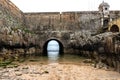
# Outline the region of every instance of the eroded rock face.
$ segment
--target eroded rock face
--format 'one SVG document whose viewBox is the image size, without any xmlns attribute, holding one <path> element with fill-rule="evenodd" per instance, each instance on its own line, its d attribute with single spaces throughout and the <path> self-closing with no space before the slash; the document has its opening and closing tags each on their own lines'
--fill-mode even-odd
<svg viewBox="0 0 120 80">
<path fill-rule="evenodd" d="M 104 42 L 105 38 L 113 35 L 116 35 L 111 32 L 107 32 L 105 33 L 92 36 L 92 32 L 88 31 L 84 31 L 86 30 L 82 31 L 72 34 L 71 37 L 70 45 L 74 45 L 77 49 L 77 45 L 79 49 L 79 45 L 80 46 L 85 49 L 84 47 L 88 45 L 88 46 L 91 45 L 91 46 L 98 43 Z"/>
<path fill-rule="evenodd" d="M 120 55 L 120 46 L 119 48 L 120 44 L 120 33 L 116 33 L 108 32 L 92 36 L 90 32 L 84 31 L 85 32 L 81 32 L 76 34 L 75 33 L 71 40 L 70 44 L 69 45 L 75 49 L 79 49 L 80 50 L 82 55 L 85 55 L 95 61 L 95 68 L 97 64 L 100 63 L 104 63 L 108 66 L 116 68 L 114 69 L 120 72 L 120 59 L 119 61 Z M 104 64 L 100 64 L 100 66 L 102 65 Z"/>
</svg>

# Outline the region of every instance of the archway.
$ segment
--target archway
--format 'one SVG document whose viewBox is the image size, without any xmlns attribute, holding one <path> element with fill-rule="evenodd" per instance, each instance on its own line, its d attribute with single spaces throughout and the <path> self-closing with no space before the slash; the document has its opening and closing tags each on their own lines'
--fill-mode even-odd
<svg viewBox="0 0 120 80">
<path fill-rule="evenodd" d="M 63 45 L 59 40 L 55 39 L 51 39 L 47 41 L 46 41 L 44 45 L 43 46 L 43 54 L 42 52 L 43 56 L 48 56 L 48 49 L 47 51 L 48 47 L 49 42 L 53 41 L 57 43 L 58 43 L 59 47 L 59 54 L 60 56 L 63 55 L 64 51 L 64 49 Z"/>
<path fill-rule="evenodd" d="M 112 24 L 112 27 L 110 29 L 111 32 L 119 32 L 119 27 L 118 26 L 114 24 L 113 26 Z"/>
</svg>

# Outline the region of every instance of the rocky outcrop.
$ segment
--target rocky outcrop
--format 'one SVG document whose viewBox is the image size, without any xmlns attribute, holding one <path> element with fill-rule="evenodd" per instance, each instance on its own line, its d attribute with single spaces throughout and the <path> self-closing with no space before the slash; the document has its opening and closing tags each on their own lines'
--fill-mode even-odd
<svg viewBox="0 0 120 80">
<path fill-rule="evenodd" d="M 97 64 L 102 63 L 104 63 L 108 66 L 115 68 L 115 70 L 119 71 L 120 73 L 120 58 L 119 60 L 120 56 L 120 33 L 116 33 L 108 32 L 92 36 L 91 32 L 87 31 L 85 31 L 72 35 L 73 36 L 69 45 L 71 47 L 75 49 L 79 49 L 81 52 L 81 54 L 86 56 L 92 59 L 92 61 L 93 59 L 95 63 L 95 67 L 97 67 Z M 101 66 L 103 64 L 100 64 L 100 65 Z M 76 36 L 78 37 L 75 37 Z"/>
<path fill-rule="evenodd" d="M 71 37 L 70 44 L 71 48 L 73 46 L 75 48 L 79 48 L 80 50 L 80 47 L 83 51 L 83 49 L 88 50 L 89 49 L 93 50 L 93 46 L 92 48 L 93 45 L 96 46 L 94 45 L 100 43 L 104 41 L 106 37 L 111 36 L 117 35 L 111 32 L 107 32 L 105 33 L 92 36 L 94 34 L 92 32 L 84 30 L 81 31 L 73 33 L 75 34 L 70 35 Z"/>
<path fill-rule="evenodd" d="M 28 32 L 27 32 L 23 29 L 17 29 L 13 30 L 15 29 L 10 29 L 6 27 L 1 29 L 2 30 L 0 34 L 0 54 L 3 55 L 15 56 L 14 57 L 17 55 L 17 56 L 21 54 L 28 54 L 35 53 L 35 48 L 39 47 L 35 45 L 35 43 L 36 35 L 32 33 Z M 6 59 L 5 58 L 6 56 L 2 58 Z"/>
</svg>

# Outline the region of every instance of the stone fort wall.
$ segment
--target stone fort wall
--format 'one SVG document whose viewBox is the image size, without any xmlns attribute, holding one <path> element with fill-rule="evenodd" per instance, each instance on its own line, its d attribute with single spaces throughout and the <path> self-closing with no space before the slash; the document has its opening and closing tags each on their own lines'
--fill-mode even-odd
<svg viewBox="0 0 120 80">
<path fill-rule="evenodd" d="M 4 8 L 5 12 L 6 10 L 11 13 L 11 15 L 17 16 L 18 18 L 22 18 L 23 17 L 22 13 L 23 13 L 20 9 L 9 0 L 1 0 L 0 3 L 1 7 Z"/>
<path fill-rule="evenodd" d="M 22 29 L 19 29 L 25 27 L 24 18 L 23 12 L 18 9 L 13 3 L 8 0 L 0 0 L 0 41 L 3 41 L 8 44 L 10 43 L 12 44 L 21 42 L 20 41 L 20 39 L 22 39 Z M 21 34 L 19 34 L 20 32 Z"/>
<path fill-rule="evenodd" d="M 70 30 L 74 31 L 75 29 L 75 31 L 82 30 L 90 30 L 94 31 L 98 30 L 101 26 L 101 16 L 99 12 L 97 11 L 83 11 L 79 12 L 63 12 L 61 13 L 57 12 L 39 13 L 24 13 L 27 27 L 28 27 L 33 30 L 33 29 L 37 31 L 37 30 L 42 31 L 47 30 L 51 31 L 49 30 Z M 116 19 L 120 17 L 120 11 L 110 11 L 110 16 L 112 20 Z"/>
<path fill-rule="evenodd" d="M 69 43 L 72 41 L 72 37 L 70 36 L 74 35 L 74 37 L 77 37 L 81 35 L 76 36 L 75 34 L 79 34 L 78 33 L 83 31 L 83 34 L 90 34 L 87 32 L 91 31 L 93 35 L 95 33 L 97 32 L 95 31 L 99 31 L 102 26 L 101 25 L 101 16 L 99 12 L 97 11 L 82 11 L 80 12 L 61 12 L 63 13 L 55 12 L 50 12 L 34 13 L 24 13 L 25 17 L 26 27 L 28 27 L 30 30 L 36 32 L 34 33 L 38 35 L 36 42 L 40 47 L 41 53 L 43 49 L 44 51 L 44 49 L 43 45 L 44 46 L 46 42 L 52 39 L 58 40 L 63 44 L 64 48 L 64 52 L 67 53 L 74 53 L 75 51 L 74 49 L 69 47 Z M 110 16 L 112 20 L 114 20 L 118 18 L 120 18 L 120 11 L 110 11 Z"/>
<path fill-rule="evenodd" d="M 7 0 L 1 0 L 0 3 L 0 10 L 1 16 L 5 15 L 7 18 L 7 20 L 5 20 L 5 17 L 0 19 L 0 23 L 2 24 L 6 22 L 6 23 L 10 23 L 8 22 L 14 23 L 11 25 L 14 26 L 18 24 L 20 25 L 18 26 L 22 26 L 19 24 L 26 25 L 26 27 L 27 27 L 32 30 L 38 31 L 53 30 L 51 31 L 60 30 L 72 30 L 72 31 L 76 30 L 74 31 L 78 30 L 76 31 L 83 30 L 91 30 L 95 31 L 101 27 L 101 20 L 100 20 L 101 18 L 100 13 L 97 11 L 84 11 L 68 12 L 61 12 L 63 13 L 57 12 L 45 12 L 37 13 L 39 12 L 33 13 L 24 13 L 15 6 L 17 5 L 14 5 L 11 1 Z M 119 18 L 120 16 L 120 11 L 110 11 L 111 20 L 112 19 Z M 9 22 L 7 21 L 9 20 Z M 10 24 L 9 26 L 11 26 Z"/>
<path fill-rule="evenodd" d="M 51 31 L 56 30 L 70 30 L 74 31 L 74 30 L 76 31 L 85 29 L 86 30 L 94 30 L 98 29 L 99 26 L 100 28 L 100 13 L 99 15 L 98 11 L 89 11 L 87 12 L 63 12 L 61 13 L 57 12 L 41 13 L 25 13 L 25 18 L 27 26 L 31 28 L 33 31 L 33 29 L 41 31 L 48 30 L 53 30 Z"/>
<path fill-rule="evenodd" d="M 16 38 L 16 43 L 20 43 L 21 41 L 21 40 L 27 44 L 27 43 L 29 40 L 37 44 L 41 47 L 41 51 L 42 49 L 44 44 L 47 40 L 52 39 L 56 39 L 62 42 L 63 46 L 66 48 L 68 48 L 69 41 L 71 41 L 71 35 L 73 35 L 82 30 L 90 30 L 93 32 L 98 30 L 101 26 L 101 16 L 99 12 L 97 11 L 88 11 L 64 12 L 61 13 L 57 12 L 50 12 L 32 13 L 24 13 L 18 9 L 15 5 L 8 0 L 1 0 L 0 3 L 0 23 L 1 33 L 0 35 L 4 36 L 2 38 L 1 36 L 0 39 L 2 39 L 5 41 L 6 38 L 7 43 L 8 42 L 12 42 L 11 41 L 15 42 L 15 40 L 11 40 L 14 38 L 11 38 L 11 32 L 13 32 L 13 34 L 17 33 L 17 34 L 18 38 Z M 36 34 L 33 36 L 37 36 L 37 37 L 32 39 L 33 35 L 29 34 L 26 39 L 26 42 L 22 37 L 23 37 L 22 34 L 24 34 L 24 38 L 26 36 L 24 33 L 29 31 L 27 30 L 23 31 L 23 29 L 19 31 L 18 29 L 15 33 L 13 30 L 13 28 L 22 28 L 20 27 L 25 27 L 29 29 L 30 30 Z M 110 11 L 110 16 L 112 20 L 113 20 L 120 17 L 120 11 Z M 7 35 L 5 34 L 5 26 L 7 29 Z M 19 37 L 18 35 L 20 34 L 18 33 L 22 32 L 21 37 Z M 4 38 L 5 35 L 6 37 Z M 10 37 L 11 39 L 8 38 Z"/>
</svg>

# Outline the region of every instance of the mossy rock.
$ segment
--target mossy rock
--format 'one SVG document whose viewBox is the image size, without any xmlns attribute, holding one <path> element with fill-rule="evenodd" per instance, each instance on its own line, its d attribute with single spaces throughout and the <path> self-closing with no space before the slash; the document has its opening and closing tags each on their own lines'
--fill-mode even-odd
<svg viewBox="0 0 120 80">
<path fill-rule="evenodd" d="M 1 61 L 0 63 L 0 67 L 5 67 L 13 62 L 8 60 L 6 61 Z"/>
</svg>

